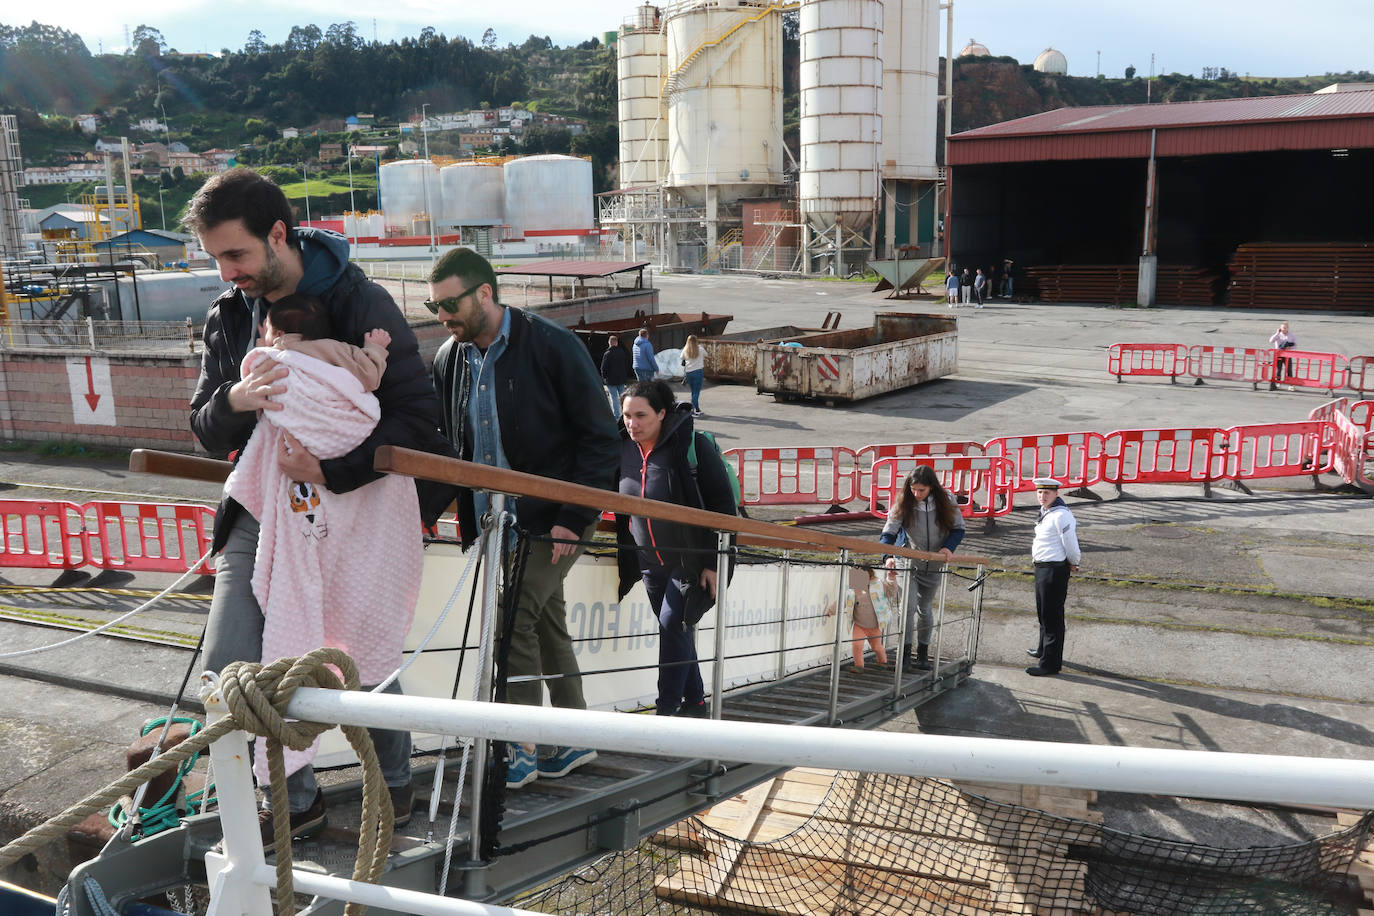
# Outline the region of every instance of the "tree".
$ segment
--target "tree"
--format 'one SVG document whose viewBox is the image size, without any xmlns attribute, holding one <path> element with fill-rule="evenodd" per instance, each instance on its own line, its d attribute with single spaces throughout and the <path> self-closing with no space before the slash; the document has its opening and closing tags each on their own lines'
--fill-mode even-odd
<svg viewBox="0 0 1374 916">
<path fill-rule="evenodd" d="M 243 50 L 245 54 L 255 55 L 267 53 L 268 47 L 264 33 L 254 28 L 249 34 Z"/>
<path fill-rule="evenodd" d="M 483 48 L 490 51 L 494 51 L 497 47 L 497 36 L 495 32 L 492 28 L 487 28 L 483 34 L 481 44 Z"/>
<path fill-rule="evenodd" d="M 1130 65 L 1125 68 L 1124 75 L 1125 79 L 1133 79 L 1136 73 L 1136 69 L 1134 65 Z"/>
<path fill-rule="evenodd" d="M 134 31 L 132 37 L 132 46 L 128 51 L 139 58 L 150 59 L 160 58 L 166 49 L 166 42 L 160 31 L 149 26 L 140 24 Z"/>
<path fill-rule="evenodd" d="M 285 42 L 285 49 L 290 52 L 311 51 L 320 44 L 323 36 L 319 27 L 312 24 L 304 27 L 298 26 L 293 26 Z"/>
</svg>

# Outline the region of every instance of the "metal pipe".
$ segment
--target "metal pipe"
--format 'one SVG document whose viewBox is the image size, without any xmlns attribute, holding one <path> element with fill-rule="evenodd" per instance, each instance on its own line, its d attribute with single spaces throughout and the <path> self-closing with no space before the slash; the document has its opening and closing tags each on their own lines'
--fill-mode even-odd
<svg viewBox="0 0 1374 916">
<path fill-rule="evenodd" d="M 839 584 L 834 616 L 835 634 L 832 646 L 832 652 L 827 720 L 827 724 L 834 724 L 837 719 L 841 648 L 842 620 L 848 583 L 850 553 L 847 548 L 840 552 Z"/>
<path fill-rule="evenodd" d="M 894 680 L 893 693 L 895 698 L 900 696 L 902 680 L 904 675 L 905 651 L 912 637 L 906 625 L 910 616 L 908 609 L 916 593 L 914 589 L 916 582 L 913 563 L 907 560 L 902 562 L 904 583 L 902 594 L 902 604 L 900 608 L 900 621 L 898 631 L 899 638 L 896 650 L 896 659 L 894 665 Z"/>
<path fill-rule="evenodd" d="M 626 753 L 693 758 L 707 757 L 788 767 L 801 766 L 999 782 L 1291 804 L 1311 804 L 1374 810 L 1374 761 L 1149 748 L 831 729 L 816 727 L 646 716 L 307 688 L 299 688 L 284 711 L 292 718 L 430 733 L 445 733 L 596 748 Z"/>
<path fill-rule="evenodd" d="M 497 589 L 500 578 L 504 528 L 501 523 L 505 510 L 506 495 L 492 491 L 490 498 L 488 524 L 483 532 L 484 563 L 483 576 L 483 615 L 498 607 Z M 471 776 L 471 797 L 469 813 L 470 835 L 470 857 L 473 862 L 481 861 L 481 842 L 482 788 L 484 784 L 488 745 L 486 741 L 475 741 L 473 749 Z M 479 647 L 478 694 L 484 701 L 491 696 L 495 639 L 493 631 L 499 620 L 494 614 L 482 628 Z"/>
<path fill-rule="evenodd" d="M 950 573 L 948 564 L 944 563 L 941 568 L 941 577 L 933 643 L 931 650 L 932 680 L 938 680 L 940 669 L 941 645 L 945 613 L 945 609 Z"/>
<path fill-rule="evenodd" d="M 785 675 L 787 610 L 788 610 L 790 563 L 791 550 L 784 550 L 782 556 L 780 613 L 779 620 L 778 655 L 776 670 L 776 679 L 781 680 Z"/>
<path fill-rule="evenodd" d="M 724 651 L 726 627 L 726 601 L 728 588 L 730 536 L 728 532 L 719 532 L 717 550 L 716 621 L 715 625 L 712 676 L 711 719 L 720 719 L 722 714 L 724 685 Z"/>
</svg>

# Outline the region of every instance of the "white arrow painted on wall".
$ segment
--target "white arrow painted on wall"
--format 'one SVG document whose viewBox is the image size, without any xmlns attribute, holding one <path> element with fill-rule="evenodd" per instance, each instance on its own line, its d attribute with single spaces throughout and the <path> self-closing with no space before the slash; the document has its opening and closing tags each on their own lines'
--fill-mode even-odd
<svg viewBox="0 0 1374 916">
<path fill-rule="evenodd" d="M 88 356 L 67 359 L 67 366 L 72 402 L 74 423 L 85 425 L 116 426 L 117 422 L 108 359 Z"/>
</svg>

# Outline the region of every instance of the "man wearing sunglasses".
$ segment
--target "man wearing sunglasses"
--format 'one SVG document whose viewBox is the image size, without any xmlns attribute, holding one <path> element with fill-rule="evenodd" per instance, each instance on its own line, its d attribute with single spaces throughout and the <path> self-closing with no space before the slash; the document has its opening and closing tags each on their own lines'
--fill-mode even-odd
<svg viewBox="0 0 1374 916">
<path fill-rule="evenodd" d="M 332 332 L 346 343 L 361 345 L 368 330 L 384 328 L 391 338 L 386 369 L 376 392 L 381 416 L 369 437 L 351 452 L 321 461 L 287 434 L 276 463 L 290 480 L 346 494 L 382 477 L 372 469 L 375 450 L 384 443 L 450 454 L 438 430 L 438 403 L 419 354 L 416 337 L 389 294 L 349 261 L 349 241 L 335 232 L 295 227 L 291 206 L 278 186 L 250 169 L 236 168 L 209 179 L 193 198 L 184 223 L 217 262 L 222 279 L 233 286 L 212 302 L 206 318 L 202 367 L 191 403 L 191 428 L 204 447 L 215 456 L 243 450 L 256 425 L 259 412 L 282 410 L 279 398 L 293 382 L 285 366 L 261 359 L 244 377 L 239 369 L 246 352 L 256 346 L 268 305 L 296 291 L 318 297 L 326 307 Z M 232 499 L 224 499 L 215 518 L 214 547 L 219 553 L 216 581 L 205 633 L 205 667 L 216 672 L 234 660 L 260 661 L 264 616 L 252 586 L 259 535 L 259 521 Z M 409 819 L 413 804 L 409 758 L 411 743 L 408 731 L 371 730 L 399 825 Z M 320 830 L 326 821 L 323 796 L 308 765 L 290 774 L 287 781 L 292 836 L 303 837 Z M 266 840 L 271 840 L 271 816 L 259 820 Z"/>
<path fill-rule="evenodd" d="M 452 337 L 436 353 L 433 378 L 439 395 L 443 429 L 466 460 L 610 490 L 615 486 L 621 442 L 614 422 L 606 410 L 600 376 L 585 346 L 572 332 L 539 316 L 501 303 L 497 279 L 491 264 L 474 250 L 459 248 L 442 255 L 431 271 L 429 307 L 443 322 Z M 566 624 L 563 581 L 595 527 L 598 511 L 525 497 L 515 503 L 516 524 L 531 537 L 509 645 L 507 702 L 542 706 L 544 693 L 539 676 L 552 676 L 547 684 L 554 707 L 586 709 L 579 670 Z M 507 787 L 518 788 L 537 778 L 558 778 L 596 758 L 591 748 L 555 747 L 540 757 L 530 744 L 509 746 Z M 487 509 L 487 493 L 464 490 L 459 494 L 459 528 L 466 545 L 476 536 L 478 520 Z"/>
</svg>

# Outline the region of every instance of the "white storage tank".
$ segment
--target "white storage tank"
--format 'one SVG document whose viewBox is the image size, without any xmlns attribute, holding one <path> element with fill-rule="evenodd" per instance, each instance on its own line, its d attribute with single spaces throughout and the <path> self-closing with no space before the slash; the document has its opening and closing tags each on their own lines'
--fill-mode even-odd
<svg viewBox="0 0 1374 916">
<path fill-rule="evenodd" d="M 437 167 L 428 159 L 394 161 L 382 165 L 379 171 L 380 201 L 387 230 L 410 235 L 416 217 L 429 217 L 431 207 L 440 211 L 437 215 L 442 217 L 442 202 Z"/>
<path fill-rule="evenodd" d="M 531 230 L 583 230 L 593 228 L 593 211 L 592 168 L 589 161 L 575 157 L 559 155 L 537 155 L 510 160 L 504 164 L 505 201 L 506 222 L 517 236 Z"/>
<path fill-rule="evenodd" d="M 726 0 L 714 0 L 671 12 L 665 22 L 667 74 L 664 84 L 668 115 L 668 183 L 690 204 L 701 205 L 707 197 L 706 186 L 714 187 L 721 203 L 758 195 L 783 182 L 782 113 L 782 14 L 776 7 Z"/>
<path fill-rule="evenodd" d="M 367 217 L 367 234 L 369 237 L 382 238 L 386 236 L 386 227 L 384 213 L 373 211 Z"/>
<path fill-rule="evenodd" d="M 939 58 L 939 0 L 904 0 L 883 5 L 883 107 L 881 161 L 883 178 L 901 180 L 936 180 L 938 176 L 937 154 L 937 109 Z"/>
<path fill-rule="evenodd" d="M 623 28 L 616 42 L 618 86 L 619 162 L 619 184 L 620 188 L 658 184 L 667 171 L 667 128 L 660 93 L 666 63 L 664 43 L 659 28 L 659 10 L 647 4 L 640 7 L 633 24 Z"/>
<path fill-rule="evenodd" d="M 441 225 L 445 227 L 466 226 L 492 226 L 505 224 L 505 182 L 502 167 L 490 164 L 460 163 L 443 167 L 439 172 L 445 215 Z"/>
<path fill-rule="evenodd" d="M 870 223 L 878 196 L 878 163 L 882 138 L 882 86 L 883 6 L 880 0 L 806 0 L 800 10 L 800 161 L 799 196 L 810 224 L 821 232 L 839 224 L 856 231 Z"/>
</svg>

